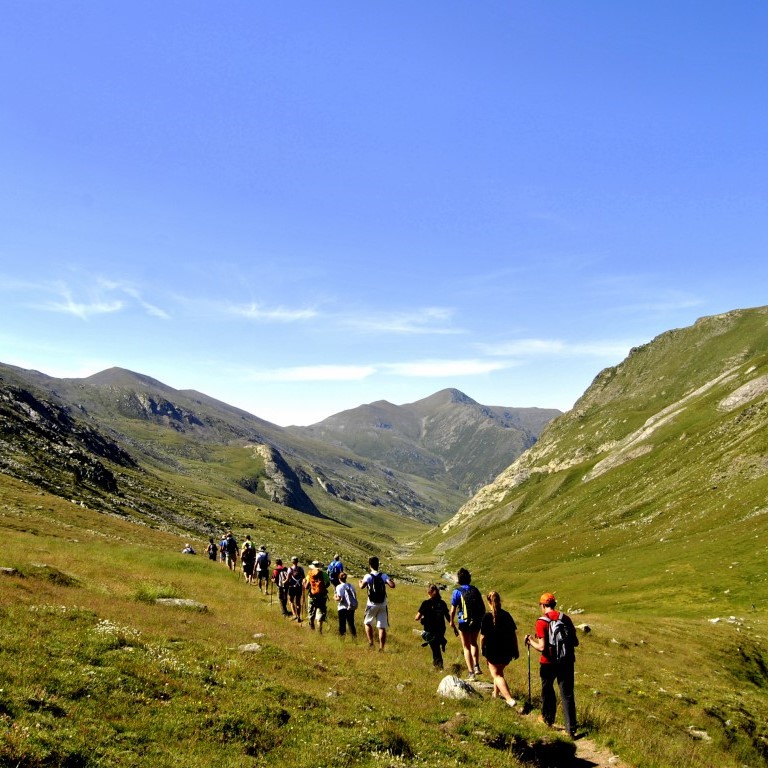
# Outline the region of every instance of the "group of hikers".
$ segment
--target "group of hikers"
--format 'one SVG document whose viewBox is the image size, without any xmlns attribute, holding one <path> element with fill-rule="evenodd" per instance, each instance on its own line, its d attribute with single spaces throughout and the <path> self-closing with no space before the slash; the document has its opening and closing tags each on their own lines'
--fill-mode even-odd
<svg viewBox="0 0 768 768">
<path fill-rule="evenodd" d="M 492 696 L 502 698 L 511 708 L 517 704 L 510 691 L 504 675 L 505 668 L 520 656 L 516 624 L 510 613 L 503 609 L 500 594 L 496 591 L 487 592 L 488 609 L 479 589 L 471 584 L 471 574 L 465 567 L 457 571 L 457 584 L 451 593 L 450 609 L 443 599 L 437 585 L 429 584 L 426 596 L 414 618 L 423 625 L 422 644 L 431 648 L 433 664 L 436 669 L 443 670 L 443 654 L 447 645 L 446 635 L 447 624 L 460 639 L 469 679 L 473 681 L 481 674 L 480 657 L 485 658 L 493 684 Z M 526 634 L 524 640 L 526 646 L 539 652 L 539 674 L 541 682 L 541 721 L 550 727 L 554 724 L 557 708 L 555 681 L 558 685 L 566 732 L 574 739 L 577 734 L 574 686 L 575 647 L 580 644 L 571 617 L 556 609 L 557 602 L 553 593 L 545 592 L 539 599 L 540 616 L 536 622 L 534 634 Z M 529 696 L 530 700 L 530 653 L 529 649 Z"/>
<path fill-rule="evenodd" d="M 443 599 L 440 587 L 431 583 L 414 619 L 422 625 L 422 645 L 430 647 L 434 669 L 443 670 L 443 655 L 447 646 L 446 632 L 448 625 L 460 640 L 469 680 L 473 681 L 481 674 L 480 657 L 485 659 L 493 685 L 492 697 L 499 697 L 512 707 L 516 705 L 504 675 L 505 668 L 520 656 L 516 622 L 504 608 L 498 591 L 487 592 L 487 608 L 480 590 L 471 583 L 471 574 L 465 567 L 457 571 L 457 583 L 451 594 L 450 608 Z M 307 618 L 310 629 L 322 633 L 327 618 L 329 596 L 336 602 L 339 635 L 356 637 L 355 612 L 358 606 L 357 593 L 337 553 L 327 567 L 313 559 L 306 572 L 295 555 L 287 566 L 278 557 L 273 568 L 265 545 L 255 548 L 249 535 L 240 549 L 230 531 L 216 545 L 211 538 L 206 552 L 212 561 L 219 559 L 234 571 L 239 560 L 247 583 L 258 584 L 260 590 L 271 595 L 276 592 L 283 615 L 300 624 Z M 553 593 L 545 592 L 539 599 L 540 617 L 536 622 L 534 633 L 525 635 L 529 663 L 528 678 L 530 701 L 530 647 L 539 652 L 539 674 L 541 682 L 541 721 L 549 726 L 554 724 L 557 707 L 555 682 L 559 689 L 566 733 L 575 738 L 577 728 L 574 691 L 575 648 L 579 643 L 571 617 L 556 609 L 557 602 Z M 358 588 L 367 592 L 363 624 L 369 647 L 384 651 L 389 625 L 387 588 L 395 588 L 394 578 L 380 570 L 379 557 L 371 556 L 368 571 L 359 581 Z"/>
</svg>

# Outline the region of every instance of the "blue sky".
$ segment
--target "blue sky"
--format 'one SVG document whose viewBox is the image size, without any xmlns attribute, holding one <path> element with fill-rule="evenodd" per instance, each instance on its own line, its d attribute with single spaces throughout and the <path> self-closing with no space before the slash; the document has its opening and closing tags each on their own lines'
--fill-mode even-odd
<svg viewBox="0 0 768 768">
<path fill-rule="evenodd" d="M 178 388 L 199 390 L 281 425 L 310 423 L 372 400 L 409 403 L 454 386 L 483 404 L 570 408 L 602 368 L 620 362 L 631 347 L 706 315 L 767 303 L 768 187 L 768 4 L 749 0 L 539 2 L 423 0 L 413 3 L 196 1 L 6 0 L 0 39 L 0 361 L 58 376 L 86 376 L 113 365 L 130 368 Z"/>
</svg>

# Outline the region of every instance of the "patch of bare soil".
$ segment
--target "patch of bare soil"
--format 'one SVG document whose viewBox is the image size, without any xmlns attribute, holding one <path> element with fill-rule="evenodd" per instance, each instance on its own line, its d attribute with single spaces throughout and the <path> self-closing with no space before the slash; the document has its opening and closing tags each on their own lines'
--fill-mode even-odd
<svg viewBox="0 0 768 768">
<path fill-rule="evenodd" d="M 575 741 L 576 752 L 574 760 L 570 765 L 574 768 L 630 768 L 626 763 L 606 749 L 599 747 L 593 741 L 583 738 Z"/>
</svg>

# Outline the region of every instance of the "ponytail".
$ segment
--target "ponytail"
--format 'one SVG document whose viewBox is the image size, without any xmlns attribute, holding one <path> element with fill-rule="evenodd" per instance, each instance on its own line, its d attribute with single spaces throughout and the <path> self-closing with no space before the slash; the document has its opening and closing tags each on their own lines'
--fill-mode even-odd
<svg viewBox="0 0 768 768">
<path fill-rule="evenodd" d="M 494 626 L 497 622 L 498 615 L 501 610 L 501 599 L 499 593 L 495 591 L 490 591 L 487 595 L 490 611 L 492 615 Z"/>
</svg>

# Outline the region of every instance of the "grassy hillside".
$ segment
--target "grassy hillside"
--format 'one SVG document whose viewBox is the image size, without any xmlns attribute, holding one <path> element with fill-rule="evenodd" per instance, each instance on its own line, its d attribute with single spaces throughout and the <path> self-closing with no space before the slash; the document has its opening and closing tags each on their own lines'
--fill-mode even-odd
<svg viewBox="0 0 768 768">
<path fill-rule="evenodd" d="M 0 509 L 4 546 L 0 576 L 0 764 L 11 766 L 257 766 L 266 764 L 375 766 L 400 765 L 457 766 L 479 761 L 485 766 L 529 766 L 534 758 L 564 760 L 574 747 L 491 699 L 448 705 L 434 695 L 439 680 L 416 634 L 413 616 L 424 595 L 397 563 L 386 567 L 400 583 L 390 596 L 393 627 L 385 654 L 369 651 L 364 641 L 341 640 L 331 626 L 321 636 L 282 618 L 275 600 L 246 585 L 219 563 L 179 554 L 186 538 L 85 509 L 0 475 Z M 296 552 L 304 559 L 328 553 L 331 541 L 318 532 L 284 531 L 272 552 L 286 556 Z M 197 600 L 204 608 L 183 608 L 154 604 L 155 596 Z M 459 644 L 452 639 L 446 659 L 458 669 Z M 356 580 L 362 573 L 362 565 L 354 555 L 345 559 Z M 524 673 L 512 685 L 523 696 Z M 257 648 L 245 653 L 240 646 L 256 643 Z M 257 542 L 269 536 L 259 530 Z"/>
<path fill-rule="evenodd" d="M 480 585 L 534 604 L 543 589 L 555 591 L 564 609 L 573 609 L 597 631 L 602 669 L 583 652 L 577 685 L 591 707 L 610 708 L 617 742 L 639 763 L 648 758 L 649 718 L 658 728 L 658 738 L 673 740 L 691 725 L 703 728 L 720 747 L 743 752 L 742 765 L 763 765 L 768 755 L 768 729 L 763 713 L 768 710 L 768 660 L 765 641 L 768 588 L 768 310 L 762 308 L 703 319 L 690 328 L 669 332 L 634 352 L 619 366 L 602 372 L 571 412 L 556 420 L 532 449 L 422 543 L 425 553 L 436 547 L 451 566 L 469 562 Z"/>
</svg>

